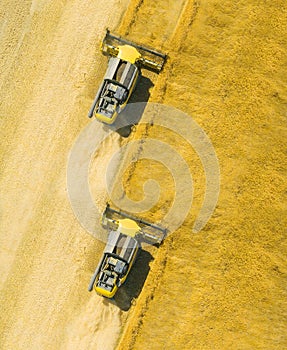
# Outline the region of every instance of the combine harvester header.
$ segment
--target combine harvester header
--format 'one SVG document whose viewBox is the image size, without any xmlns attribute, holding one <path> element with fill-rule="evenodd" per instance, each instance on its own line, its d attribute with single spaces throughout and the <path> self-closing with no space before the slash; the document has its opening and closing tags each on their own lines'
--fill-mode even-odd
<svg viewBox="0 0 287 350">
<path fill-rule="evenodd" d="M 122 224 L 126 224 L 130 223 L 134 230 L 133 235 L 135 237 L 141 242 L 144 242 L 153 245 L 160 245 L 166 236 L 167 234 L 167 229 L 166 229 L 137 217 L 122 211 L 111 208 L 108 203 L 102 217 L 102 226 L 108 230 L 112 230 L 118 227 Z M 133 227 L 132 223 L 137 223 Z"/>
<path fill-rule="evenodd" d="M 101 49 L 104 55 L 115 57 L 120 57 L 121 53 L 123 55 L 127 47 L 134 48 L 137 53 L 137 56 L 133 63 L 139 64 L 140 68 L 145 68 L 155 72 L 160 73 L 166 61 L 167 55 L 151 48 L 147 46 L 140 45 L 116 35 L 110 33 L 110 32 L 107 28 L 106 34 L 102 42 Z M 135 57 L 131 55 L 130 58 Z"/>
</svg>

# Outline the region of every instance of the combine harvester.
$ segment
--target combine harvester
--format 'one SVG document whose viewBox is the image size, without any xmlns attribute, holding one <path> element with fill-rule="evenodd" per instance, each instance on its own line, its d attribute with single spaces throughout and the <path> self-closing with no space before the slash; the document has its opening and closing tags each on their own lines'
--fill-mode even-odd
<svg viewBox="0 0 287 350">
<path fill-rule="evenodd" d="M 108 240 L 101 259 L 91 279 L 88 290 L 92 292 L 93 288 L 99 295 L 110 299 L 114 297 L 118 289 L 125 281 L 132 267 L 141 248 L 141 244 L 145 242 L 150 244 L 159 246 L 167 235 L 167 230 L 123 212 L 111 208 L 108 204 L 102 216 L 102 226 L 109 231 Z"/>
<path fill-rule="evenodd" d="M 141 73 L 141 68 L 145 68 L 154 72 L 159 73 L 162 69 L 166 60 L 167 55 L 146 47 L 134 43 L 120 37 L 114 35 L 107 29 L 106 34 L 102 42 L 101 47 L 103 54 L 109 56 L 108 67 L 102 83 L 99 88 L 91 108 L 88 115 L 89 119 L 94 116 L 100 121 L 107 124 L 113 124 L 119 113 L 123 110 L 135 88 L 136 84 Z"/>
</svg>

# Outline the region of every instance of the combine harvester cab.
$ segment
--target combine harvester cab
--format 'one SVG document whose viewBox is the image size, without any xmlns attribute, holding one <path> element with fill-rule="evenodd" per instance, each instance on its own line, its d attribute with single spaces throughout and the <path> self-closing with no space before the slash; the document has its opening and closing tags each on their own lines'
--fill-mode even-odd
<svg viewBox="0 0 287 350">
<path fill-rule="evenodd" d="M 108 29 L 101 45 L 101 50 L 103 54 L 110 57 L 107 70 L 103 80 L 100 86 L 88 115 L 89 119 L 94 116 L 100 121 L 107 124 L 113 124 L 119 113 L 123 110 L 135 88 L 136 84 L 141 73 L 141 68 L 145 68 L 158 73 L 161 71 L 166 60 L 167 55 L 137 44 L 112 34 Z"/>
<path fill-rule="evenodd" d="M 102 217 L 102 226 L 108 230 L 108 240 L 101 259 L 91 279 L 88 290 L 91 291 L 94 289 L 100 295 L 110 299 L 114 297 L 118 289 L 125 281 L 132 267 L 141 248 L 141 244 L 144 242 L 155 245 L 159 245 L 166 236 L 167 230 L 156 225 L 152 224 L 123 212 L 111 208 L 108 204 Z"/>
</svg>

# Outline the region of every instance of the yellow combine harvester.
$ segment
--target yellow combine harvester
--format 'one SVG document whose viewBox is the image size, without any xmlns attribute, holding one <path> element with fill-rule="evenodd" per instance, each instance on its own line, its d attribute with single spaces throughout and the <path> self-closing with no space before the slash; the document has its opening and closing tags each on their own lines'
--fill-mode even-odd
<svg viewBox="0 0 287 350">
<path fill-rule="evenodd" d="M 89 119 L 94 116 L 100 121 L 107 124 L 113 124 L 119 113 L 123 110 L 135 88 L 138 79 L 141 74 L 141 68 L 145 68 L 158 73 L 162 70 L 164 64 L 167 56 L 164 54 L 144 46 L 138 45 L 132 42 L 112 34 L 107 30 L 101 45 L 101 49 L 104 55 L 109 56 L 108 67 L 102 83 L 99 88 L 91 108 L 88 115 Z"/>
<path fill-rule="evenodd" d="M 118 289 L 125 281 L 136 259 L 137 255 L 141 248 L 141 244 L 144 242 L 154 245 L 159 245 L 167 235 L 167 230 L 158 226 L 145 221 L 118 210 L 112 209 L 108 204 L 102 217 L 102 226 L 108 230 L 108 240 L 101 259 L 91 279 L 88 290 L 90 291 L 95 290 L 100 295 L 110 299 L 114 297 Z"/>
</svg>

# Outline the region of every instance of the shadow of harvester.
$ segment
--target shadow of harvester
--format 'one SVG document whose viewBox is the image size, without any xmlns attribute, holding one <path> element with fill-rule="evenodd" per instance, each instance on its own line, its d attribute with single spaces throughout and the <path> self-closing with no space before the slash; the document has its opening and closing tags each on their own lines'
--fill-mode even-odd
<svg viewBox="0 0 287 350">
<path fill-rule="evenodd" d="M 137 298 L 141 292 L 149 272 L 150 268 L 149 264 L 153 259 L 152 255 L 148 252 L 144 250 L 141 250 L 124 284 L 120 287 L 115 296 L 112 303 L 116 305 L 123 311 L 128 311 L 132 304 L 133 299 Z M 109 300 L 105 299 L 103 303 L 109 303 Z"/>
<path fill-rule="evenodd" d="M 131 96 L 129 102 L 125 108 L 118 116 L 114 124 L 110 125 L 105 125 L 105 128 L 107 128 L 117 132 L 120 136 L 124 137 L 128 137 L 130 135 L 133 126 L 138 124 L 141 119 L 150 96 L 150 88 L 154 85 L 150 79 L 146 77 L 141 76 L 134 91 Z"/>
</svg>

